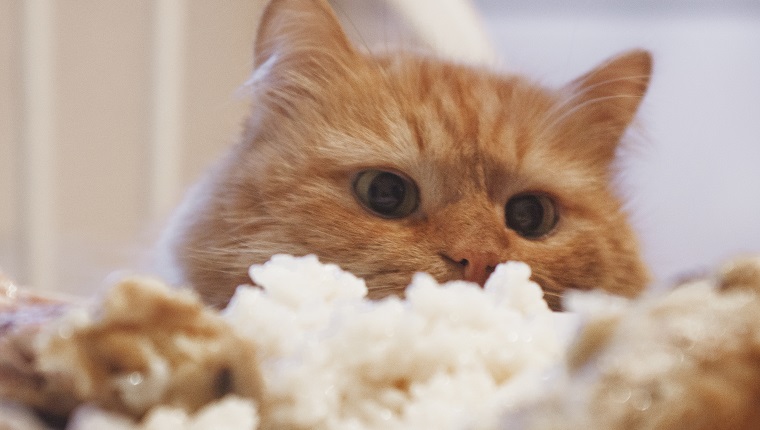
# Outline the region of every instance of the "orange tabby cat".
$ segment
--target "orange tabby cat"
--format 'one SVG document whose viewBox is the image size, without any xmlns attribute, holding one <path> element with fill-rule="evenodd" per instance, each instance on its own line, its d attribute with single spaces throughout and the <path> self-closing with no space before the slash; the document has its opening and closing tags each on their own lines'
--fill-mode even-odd
<svg viewBox="0 0 760 430">
<path fill-rule="evenodd" d="M 523 78 L 404 53 L 374 57 L 356 50 L 350 43 L 325 0 L 273 0 L 264 12 L 255 44 L 255 72 L 252 82 L 253 108 L 241 140 L 189 195 L 166 235 L 178 272 L 175 281 L 195 286 L 209 304 L 224 305 L 238 284 L 249 282 L 246 269 L 253 263 L 263 263 L 276 253 L 315 254 L 366 279 L 372 298 L 402 293 L 414 272 L 427 271 L 439 280 L 465 279 L 482 284 L 497 264 L 511 259 L 529 263 L 551 306 L 559 309 L 561 292 L 569 288 L 586 289 L 599 288 L 630 297 L 641 291 L 648 279 L 633 234 L 610 187 L 611 167 L 621 137 L 633 118 L 648 84 L 652 64 L 648 52 L 633 51 L 607 62 L 559 90 L 546 89 Z"/>
</svg>

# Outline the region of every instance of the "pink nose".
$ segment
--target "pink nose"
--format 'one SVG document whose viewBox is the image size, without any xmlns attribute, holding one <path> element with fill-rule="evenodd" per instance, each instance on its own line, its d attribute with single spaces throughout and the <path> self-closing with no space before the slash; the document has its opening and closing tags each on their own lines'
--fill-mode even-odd
<svg viewBox="0 0 760 430">
<path fill-rule="evenodd" d="M 500 261 L 494 253 L 484 252 L 463 252 L 454 254 L 449 258 L 464 267 L 464 274 L 463 279 L 467 281 L 476 283 L 483 287 L 488 278 Z"/>
</svg>

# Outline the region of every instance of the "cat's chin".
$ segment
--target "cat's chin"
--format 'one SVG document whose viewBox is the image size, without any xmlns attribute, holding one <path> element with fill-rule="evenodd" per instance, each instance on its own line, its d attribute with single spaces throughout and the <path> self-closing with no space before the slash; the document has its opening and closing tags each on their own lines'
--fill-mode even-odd
<svg viewBox="0 0 760 430">
<path fill-rule="evenodd" d="M 391 296 L 404 297 L 406 288 L 411 282 L 412 275 L 407 273 L 393 272 L 385 273 L 363 276 L 368 289 L 367 298 L 374 300 L 379 300 Z"/>
<path fill-rule="evenodd" d="M 391 296 L 404 297 L 406 289 L 411 283 L 415 273 L 424 273 L 428 274 L 441 284 L 451 281 L 458 281 L 463 279 L 463 273 L 459 265 L 447 264 L 445 260 L 421 262 L 422 258 L 408 258 L 414 260 L 415 264 L 396 269 L 387 267 L 383 268 L 361 268 L 346 264 L 343 268 L 364 279 L 368 290 L 367 298 L 376 300 Z"/>
<path fill-rule="evenodd" d="M 563 286 L 549 277 L 539 273 L 533 272 L 531 276 L 531 280 L 541 286 L 544 293 L 544 299 L 551 310 L 557 312 L 563 311 L 562 296 L 565 289 Z"/>
<path fill-rule="evenodd" d="M 367 298 L 374 300 L 379 300 L 391 296 L 395 296 L 403 298 L 407 287 L 411 282 L 413 274 L 394 272 L 366 275 L 364 278 L 368 288 Z M 540 285 L 544 293 L 544 299 L 551 310 L 558 312 L 563 311 L 562 294 L 566 288 L 558 282 L 547 276 L 535 272 L 530 279 Z M 453 281 L 463 281 L 461 273 L 455 273 L 442 273 L 432 274 L 436 281 L 442 284 Z M 590 289 L 588 288 L 574 288 L 577 289 Z"/>
<path fill-rule="evenodd" d="M 456 268 L 440 267 L 435 267 L 430 270 L 419 270 L 410 272 L 392 271 L 362 275 L 358 275 L 365 280 L 368 290 L 367 298 L 374 300 L 378 300 L 390 296 L 404 297 L 406 289 L 411 283 L 413 276 L 417 273 L 425 273 L 431 275 L 438 283 L 443 284 L 453 281 L 464 281 L 462 271 Z"/>
</svg>

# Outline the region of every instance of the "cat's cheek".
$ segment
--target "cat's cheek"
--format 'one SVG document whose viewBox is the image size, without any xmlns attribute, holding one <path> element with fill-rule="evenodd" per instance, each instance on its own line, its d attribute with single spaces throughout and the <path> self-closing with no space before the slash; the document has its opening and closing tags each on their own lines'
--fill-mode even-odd
<svg viewBox="0 0 760 430">
<path fill-rule="evenodd" d="M 533 273 L 533 280 L 543 288 L 547 295 L 547 301 L 557 299 L 565 289 L 591 289 L 600 284 L 605 264 L 596 239 L 566 230 L 558 230 L 541 239 L 529 239 L 521 237 L 512 231 L 510 237 L 509 260 L 520 261 L 531 266 Z"/>
</svg>

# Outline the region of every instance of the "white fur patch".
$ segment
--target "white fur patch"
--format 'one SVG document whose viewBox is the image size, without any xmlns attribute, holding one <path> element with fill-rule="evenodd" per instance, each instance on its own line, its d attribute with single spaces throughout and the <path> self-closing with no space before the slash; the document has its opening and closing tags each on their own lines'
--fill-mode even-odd
<svg viewBox="0 0 760 430">
<path fill-rule="evenodd" d="M 261 82 L 267 78 L 276 64 L 279 60 L 279 56 L 277 53 L 273 53 L 266 61 L 253 71 L 249 77 L 238 90 L 237 93 L 242 96 L 247 96 L 252 94 L 254 90 Z"/>
</svg>

